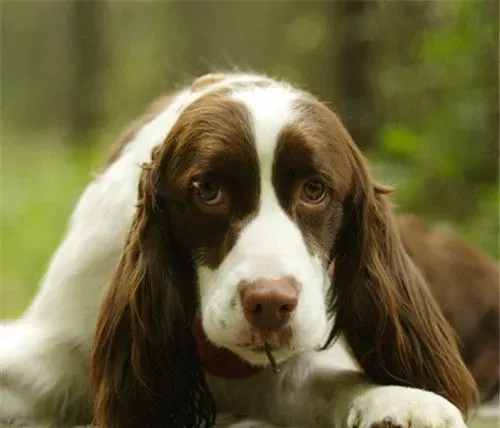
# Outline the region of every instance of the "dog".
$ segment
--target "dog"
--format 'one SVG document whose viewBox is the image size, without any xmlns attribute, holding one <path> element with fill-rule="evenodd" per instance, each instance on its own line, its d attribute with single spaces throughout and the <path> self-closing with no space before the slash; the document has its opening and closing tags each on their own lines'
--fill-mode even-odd
<svg viewBox="0 0 500 428">
<path fill-rule="evenodd" d="M 265 75 L 228 73 L 204 75 L 179 92 L 161 98 L 117 141 L 104 170 L 89 185 L 78 202 L 63 241 L 53 257 L 38 294 L 22 318 L 4 323 L 0 329 L 0 384 L 3 390 L 0 414 L 5 422 L 49 421 L 60 426 L 89 423 L 105 427 L 206 427 L 214 425 L 218 414 L 230 414 L 268 424 L 309 427 L 436 426 L 465 427 L 464 419 L 477 402 L 476 383 L 462 360 L 454 333 L 438 306 L 422 274 L 405 250 L 389 195 L 392 189 L 374 181 L 364 158 L 336 114 L 309 93 Z"/>
</svg>

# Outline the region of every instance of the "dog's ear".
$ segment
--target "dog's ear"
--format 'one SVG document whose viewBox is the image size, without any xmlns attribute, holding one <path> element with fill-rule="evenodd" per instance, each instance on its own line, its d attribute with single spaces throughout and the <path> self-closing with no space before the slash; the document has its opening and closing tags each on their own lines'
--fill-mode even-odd
<svg viewBox="0 0 500 428">
<path fill-rule="evenodd" d="M 162 176 L 165 172 L 166 156 L 162 149 L 155 151 L 152 163 L 143 167 L 139 187 L 138 206 L 118 268 L 109 286 L 101 308 L 91 352 L 90 378 L 93 397 L 94 422 L 96 426 L 130 428 L 159 426 L 170 427 L 200 427 L 213 425 L 215 418 L 215 406 L 206 382 L 191 330 L 191 322 L 196 310 L 195 271 L 189 258 L 175 243 L 169 223 L 169 213 Z"/>
<path fill-rule="evenodd" d="M 334 249 L 335 269 L 330 296 L 330 309 L 335 315 L 335 325 L 328 342 L 339 333 L 343 333 L 360 365 L 369 377 L 377 383 L 406 385 L 432 391 L 443 396 L 453 403 L 466 415 L 477 399 L 477 392 L 474 380 L 461 359 L 455 336 L 430 292 L 424 279 L 403 248 L 394 217 L 393 208 L 388 199 L 391 189 L 375 183 L 370 176 L 365 160 L 350 138 L 348 144 L 350 162 L 353 166 L 354 175 L 351 193 L 345 204 L 344 221 Z"/>
</svg>

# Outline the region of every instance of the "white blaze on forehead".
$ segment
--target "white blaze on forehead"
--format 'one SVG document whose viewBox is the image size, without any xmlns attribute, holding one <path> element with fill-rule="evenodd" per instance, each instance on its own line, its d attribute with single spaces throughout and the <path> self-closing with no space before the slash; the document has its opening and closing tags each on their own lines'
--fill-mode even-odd
<svg viewBox="0 0 500 428">
<path fill-rule="evenodd" d="M 262 185 L 264 186 L 271 183 L 272 169 L 273 162 L 279 135 L 285 126 L 289 123 L 293 121 L 293 102 L 297 97 L 296 93 L 286 87 L 277 85 L 268 87 L 264 89 L 258 88 L 236 92 L 232 94 L 232 98 L 242 103 L 249 109 L 252 120 L 252 128 L 255 145 L 259 160 Z"/>
</svg>

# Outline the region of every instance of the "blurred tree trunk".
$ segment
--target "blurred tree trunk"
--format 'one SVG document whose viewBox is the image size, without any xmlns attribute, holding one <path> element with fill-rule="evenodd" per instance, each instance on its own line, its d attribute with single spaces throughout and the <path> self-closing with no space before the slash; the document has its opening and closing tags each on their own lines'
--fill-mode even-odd
<svg viewBox="0 0 500 428">
<path fill-rule="evenodd" d="M 500 56 L 499 51 L 500 44 L 499 41 L 499 1 L 488 1 L 483 3 L 483 7 L 482 16 L 486 23 L 489 18 L 493 20 L 493 33 L 488 40 L 486 50 L 480 58 L 484 64 L 478 65 L 479 69 L 484 70 L 483 74 L 485 93 L 487 93 L 489 88 L 496 88 L 488 93 L 489 97 L 486 102 L 487 107 L 486 110 L 486 139 L 485 143 L 486 149 L 486 153 L 485 160 L 493 158 L 498 160 L 499 154 L 499 136 L 498 132 L 499 128 L 499 105 L 500 101 L 499 94 L 499 82 L 498 77 Z M 485 162 L 490 168 L 484 168 L 484 162 L 480 167 L 476 169 L 475 173 L 479 175 L 483 171 L 481 179 L 488 182 L 495 182 L 498 177 L 498 163 L 490 162 Z"/>
<path fill-rule="evenodd" d="M 377 126 L 381 119 L 375 107 L 375 92 L 372 80 L 377 74 L 372 56 L 376 42 L 375 37 L 376 20 L 375 12 L 376 2 L 369 0 L 345 0 L 331 2 L 332 14 L 336 23 L 333 36 L 337 43 L 338 48 L 334 57 L 334 67 L 336 71 L 337 80 L 335 86 L 336 98 L 339 104 L 338 110 L 343 120 L 357 144 L 364 150 L 371 148 L 375 145 Z"/>
<path fill-rule="evenodd" d="M 74 0 L 70 5 L 70 20 L 73 24 L 70 28 L 70 53 L 73 66 L 72 76 L 69 93 L 69 101 L 70 129 L 72 140 L 76 143 L 90 138 L 101 124 L 104 112 L 102 98 L 102 80 L 107 54 L 104 26 L 104 10 L 107 4 L 103 1 L 93 0 Z"/>
</svg>

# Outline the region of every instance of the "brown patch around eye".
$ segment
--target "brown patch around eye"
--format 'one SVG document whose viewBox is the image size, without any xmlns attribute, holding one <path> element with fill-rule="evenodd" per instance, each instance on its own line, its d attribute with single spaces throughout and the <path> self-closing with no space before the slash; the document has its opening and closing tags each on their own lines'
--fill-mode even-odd
<svg viewBox="0 0 500 428">
<path fill-rule="evenodd" d="M 195 258 L 197 264 L 214 268 L 220 264 L 236 242 L 243 224 L 258 211 L 260 186 L 258 157 L 253 140 L 250 113 L 246 107 L 227 96 L 227 90 L 223 89 L 206 94 L 185 109 L 169 135 L 170 153 L 165 158 L 169 159 L 168 172 L 165 186 L 171 200 L 177 205 L 177 209 L 172 209 L 171 222 L 176 234 L 176 238 L 185 250 Z"/>
<path fill-rule="evenodd" d="M 318 205 L 325 201 L 327 194 L 327 189 L 324 183 L 319 180 L 313 180 L 309 180 L 303 183 L 300 190 L 299 197 L 302 202 L 311 205 Z"/>
<path fill-rule="evenodd" d="M 349 195 L 353 172 L 346 154 L 344 137 L 335 115 L 316 101 L 311 99 L 304 99 L 297 103 L 297 120 L 283 128 L 278 138 L 273 169 L 273 182 L 280 205 L 300 228 L 310 252 L 319 256 L 324 260 L 328 260 L 334 250 L 335 240 L 342 224 L 344 199 Z"/>
</svg>

